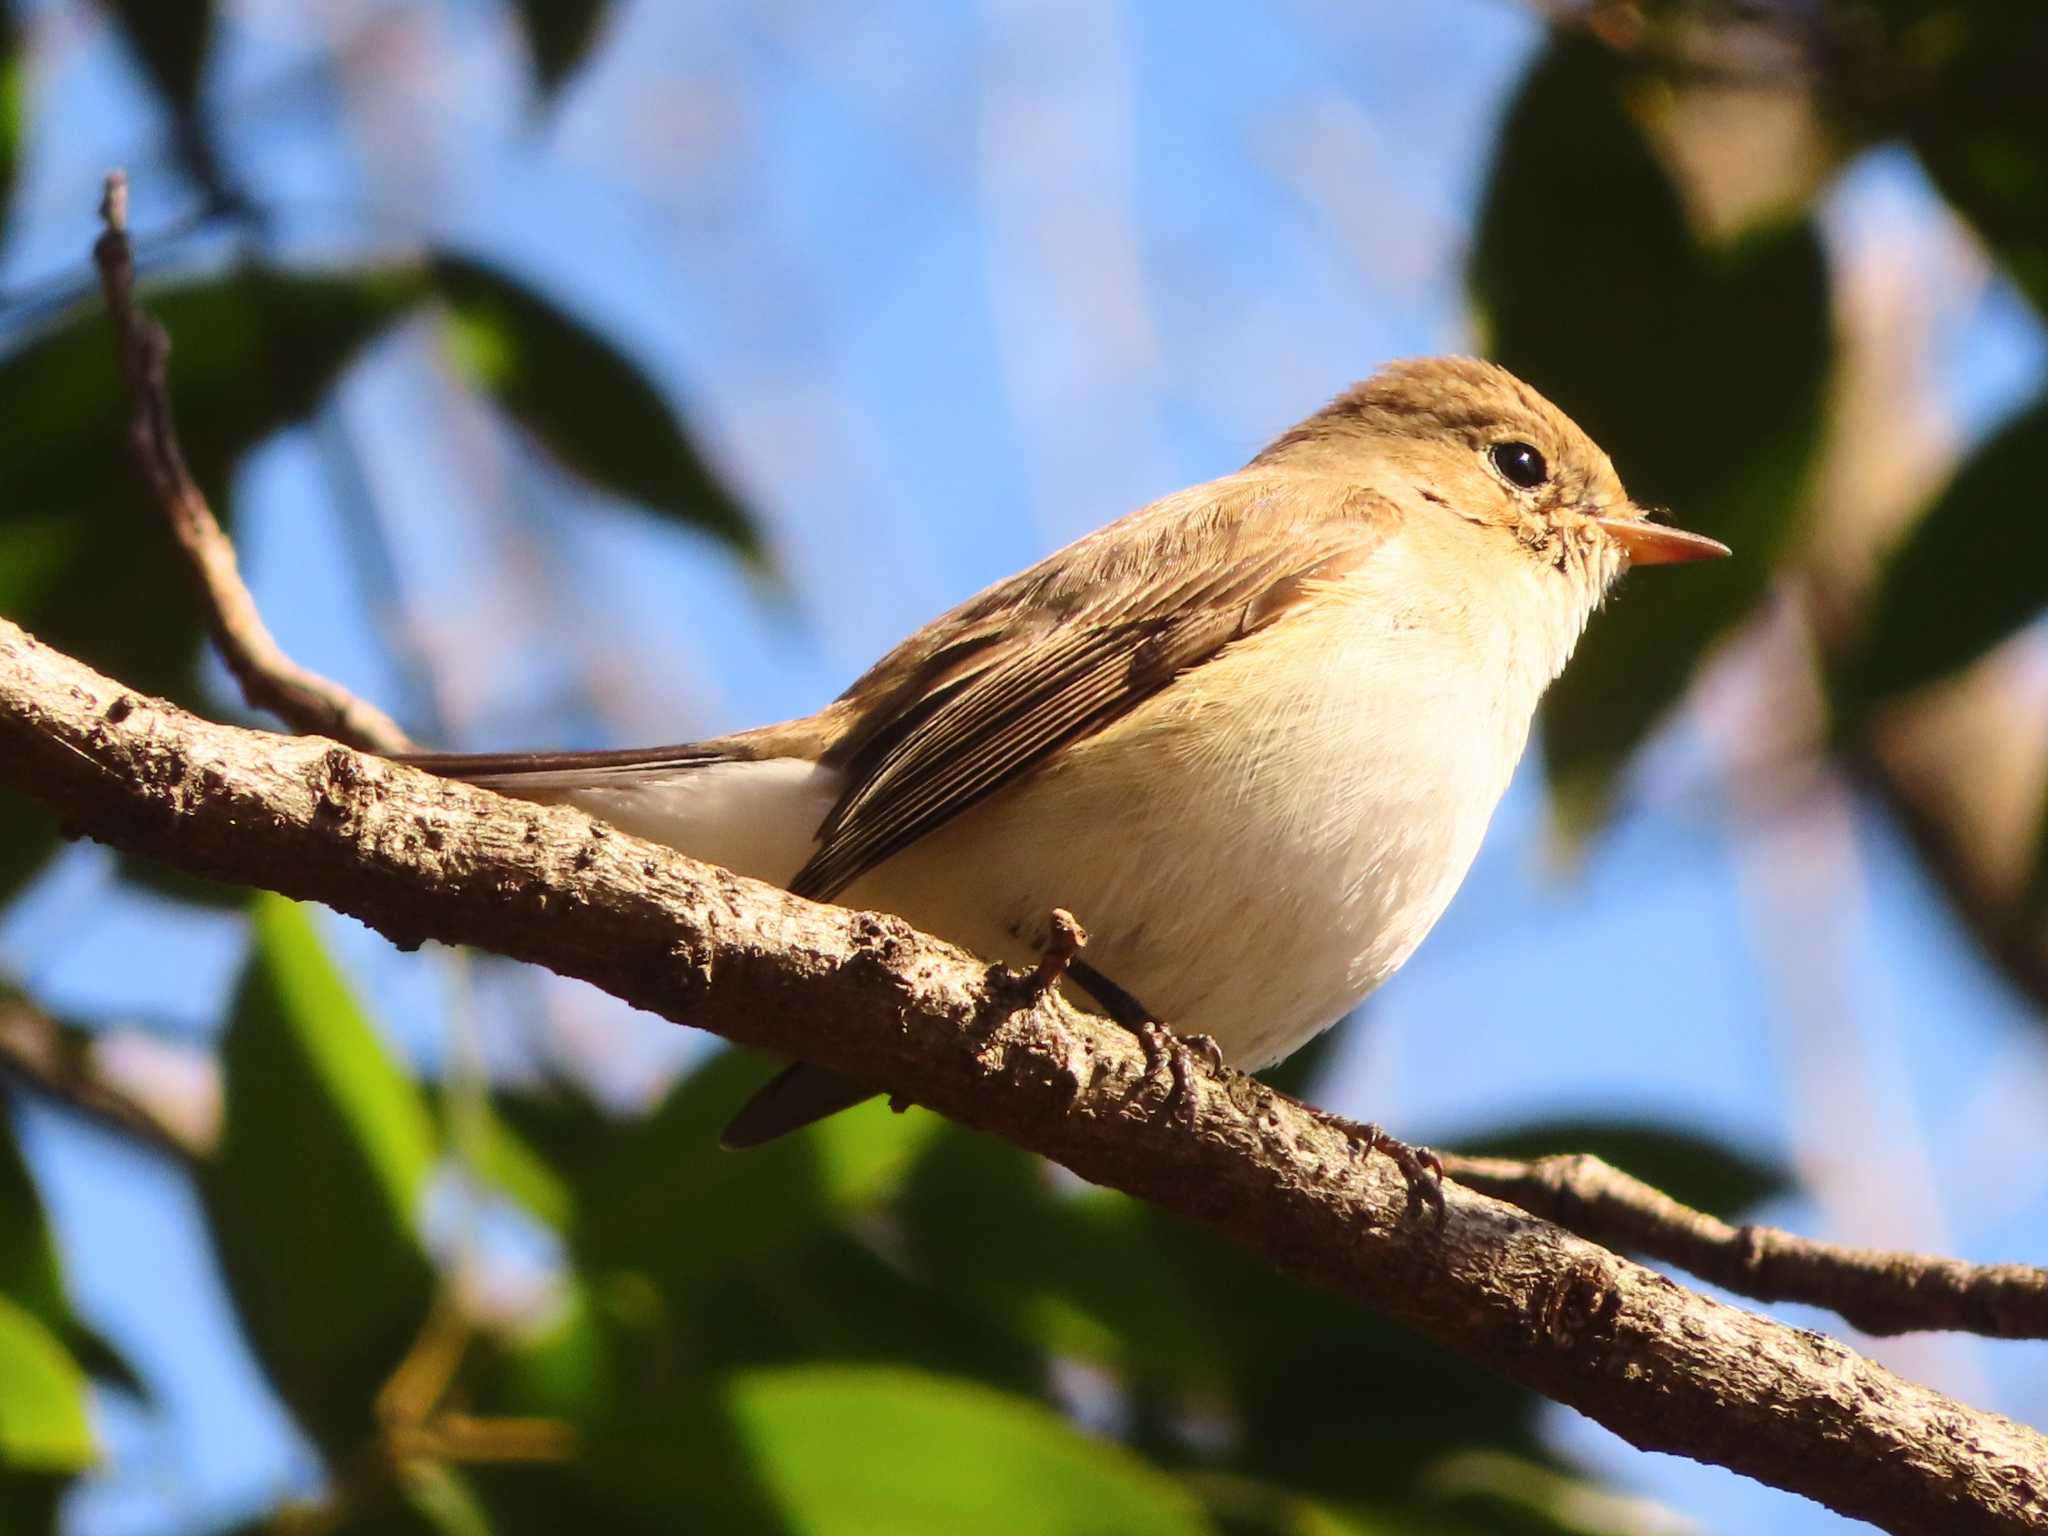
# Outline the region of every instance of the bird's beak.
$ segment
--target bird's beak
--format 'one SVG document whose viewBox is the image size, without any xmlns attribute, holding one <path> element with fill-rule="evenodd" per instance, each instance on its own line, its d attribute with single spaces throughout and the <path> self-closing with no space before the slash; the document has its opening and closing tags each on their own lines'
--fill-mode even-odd
<svg viewBox="0 0 2048 1536">
<path fill-rule="evenodd" d="M 1609 535 L 1622 547 L 1632 565 L 1653 565 L 1688 562 L 1729 556 L 1732 552 L 1726 545 L 1712 538 L 1648 521 L 1644 514 L 1632 516 L 1603 515 L 1590 517 L 1590 521 Z"/>
</svg>

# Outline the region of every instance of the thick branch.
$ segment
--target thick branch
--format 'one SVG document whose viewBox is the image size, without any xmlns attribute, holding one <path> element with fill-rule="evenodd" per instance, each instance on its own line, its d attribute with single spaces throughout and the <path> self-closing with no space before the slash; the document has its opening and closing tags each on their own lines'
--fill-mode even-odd
<svg viewBox="0 0 2048 1536">
<path fill-rule="evenodd" d="M 1640 1446 L 1716 1462 L 1900 1532 L 2048 1532 L 2048 1441 L 2027 1428 L 1900 1379 L 1835 1342 L 1719 1304 L 1520 1211 L 1451 1185 L 1446 1226 L 1405 1222 L 1406 1187 L 1386 1159 L 1356 1159 L 1341 1128 L 1237 1074 L 1192 1073 L 1193 1129 L 1152 1122 L 1140 1048 L 1127 1036 L 891 918 L 814 905 L 621 834 L 572 810 L 515 803 L 317 740 L 286 739 L 209 723 L 128 691 L 0 621 L 0 774 L 55 808 L 70 829 L 201 872 L 324 902 L 407 944 L 430 938 L 491 949 L 587 980 L 634 1004 L 748 1044 L 851 1073 L 1048 1156 L 1086 1177 L 1202 1221 L 1287 1268 L 1415 1325 L 1450 1347 L 1583 1412 Z"/>
<path fill-rule="evenodd" d="M 404 732 L 385 714 L 329 680 L 298 665 L 276 644 L 240 574 L 236 553 L 188 468 L 174 428 L 167 376 L 170 341 L 162 326 L 135 303 L 133 256 L 126 229 L 127 185 L 122 172 L 109 174 L 101 211 L 106 228 L 94 247 L 131 411 L 130 446 L 205 602 L 214 643 L 251 707 L 270 712 L 297 730 L 317 733 L 385 754 L 405 751 L 411 746 Z"/>
<path fill-rule="evenodd" d="M 1757 1300 L 1802 1302 L 1826 1308 L 1869 1334 L 1884 1335 L 1931 1329 L 1951 1329 L 2005 1338 L 2048 1338 L 2048 1270 L 2020 1265 L 1975 1265 L 1928 1255 L 1843 1247 L 1756 1225 L 1736 1227 L 1688 1207 L 1590 1154 L 1552 1156 L 1531 1163 L 1499 1158 L 1443 1156 L 1446 1176 L 1602 1243 L 1674 1263 L 1704 1279 Z"/>
</svg>

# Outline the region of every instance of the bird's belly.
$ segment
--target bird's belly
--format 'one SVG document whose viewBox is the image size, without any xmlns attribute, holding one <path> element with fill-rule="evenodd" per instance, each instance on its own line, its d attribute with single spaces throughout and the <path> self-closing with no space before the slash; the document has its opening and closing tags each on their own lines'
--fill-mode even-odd
<svg viewBox="0 0 2048 1536">
<path fill-rule="evenodd" d="M 885 909 L 993 957 L 1026 964 L 1041 949 L 1051 908 L 1070 909 L 1090 934 L 1086 960 L 1176 1029 L 1213 1035 L 1231 1061 L 1253 1068 L 1280 1058 L 1340 1017 L 1403 962 L 1442 913 L 1469 865 L 1526 736 L 1527 710 L 1502 730 L 1500 700 L 1482 696 L 1485 684 L 1402 666 L 1383 639 L 1368 667 L 1330 665 L 1337 657 L 1307 653 L 1299 669 L 1257 668 L 1258 692 L 1240 687 L 1223 657 L 1113 727 L 879 867 L 837 899 Z"/>
</svg>

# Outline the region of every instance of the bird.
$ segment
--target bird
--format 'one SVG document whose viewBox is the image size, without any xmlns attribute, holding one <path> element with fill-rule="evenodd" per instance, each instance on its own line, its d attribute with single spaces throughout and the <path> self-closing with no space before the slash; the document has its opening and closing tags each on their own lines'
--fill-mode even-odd
<svg viewBox="0 0 2048 1536">
<path fill-rule="evenodd" d="M 1054 912 L 1084 925 L 1088 944 L 1055 984 L 1151 1040 L 1161 1026 L 1249 1072 L 1275 1063 L 1346 1015 L 1415 952 L 1461 884 L 1524 749 L 1539 700 L 1626 568 L 1726 556 L 1722 543 L 1657 522 L 1628 496 L 1608 456 L 1561 410 L 1501 365 L 1444 356 L 1390 362 L 1276 438 L 1236 472 L 1152 502 L 982 591 L 915 631 L 816 714 L 690 744 L 600 751 L 415 755 L 415 764 L 528 800 L 569 803 L 626 831 L 812 899 L 893 914 L 993 961 L 1030 966 L 1054 943 Z M 798 1062 L 757 1092 L 725 1130 L 727 1145 L 757 1145 L 888 1088 Z"/>
</svg>

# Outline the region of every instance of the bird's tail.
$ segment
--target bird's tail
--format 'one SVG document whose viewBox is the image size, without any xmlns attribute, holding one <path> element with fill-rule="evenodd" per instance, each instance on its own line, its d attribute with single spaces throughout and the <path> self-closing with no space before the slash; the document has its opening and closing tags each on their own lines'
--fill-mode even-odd
<svg viewBox="0 0 2048 1536">
<path fill-rule="evenodd" d="M 761 756 L 744 748 L 715 741 L 664 747 L 598 751 L 459 754 L 413 753 L 398 759 L 432 773 L 475 783 L 517 798 L 574 805 L 627 831 L 753 878 L 787 886 L 812 852 L 818 828 L 838 798 L 837 772 L 800 758 Z"/>
<path fill-rule="evenodd" d="M 415 753 L 398 760 L 438 775 L 472 782 L 521 799 L 574 805 L 627 831 L 754 878 L 786 887 L 811 854 L 819 827 L 839 796 L 838 774 L 804 759 L 761 756 L 718 742 L 663 747 L 604 751 L 460 754 Z M 737 1148 L 757 1146 L 874 1096 L 874 1088 L 826 1069 L 798 1062 L 780 1073 L 749 1099 L 721 1134 L 724 1146 Z"/>
</svg>

